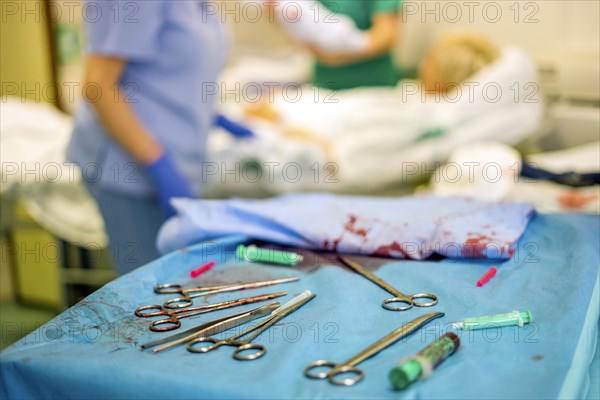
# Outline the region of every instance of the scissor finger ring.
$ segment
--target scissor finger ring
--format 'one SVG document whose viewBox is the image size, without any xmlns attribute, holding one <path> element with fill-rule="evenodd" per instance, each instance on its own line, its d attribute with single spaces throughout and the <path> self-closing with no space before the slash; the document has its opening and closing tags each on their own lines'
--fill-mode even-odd
<svg viewBox="0 0 600 400">
<path fill-rule="evenodd" d="M 162 332 L 177 329 L 181 326 L 181 322 L 177 319 L 173 319 L 166 319 L 155 321 L 150 325 L 150 330 L 154 331 L 155 332 Z"/>
<path fill-rule="evenodd" d="M 346 386 L 351 386 L 360 381 L 365 377 L 363 371 L 355 367 L 347 365 L 349 366 L 343 366 L 329 372 L 327 375 L 328 380 L 332 383 L 337 385 Z M 349 377 L 337 380 L 335 377 L 342 374 L 354 374 L 354 377 Z"/>
<path fill-rule="evenodd" d="M 411 295 L 410 298 L 415 306 L 420 307 L 429 307 L 434 305 L 437 304 L 438 300 L 437 296 L 434 295 L 429 293 L 420 293 L 418 294 Z M 432 300 L 428 302 L 420 302 L 414 301 L 418 299 L 428 299 Z"/>
<path fill-rule="evenodd" d="M 403 311 L 411 309 L 417 303 L 415 303 L 410 299 L 406 298 L 402 298 L 394 297 L 396 298 L 391 298 L 387 299 L 382 302 L 382 307 L 388 310 L 393 311 Z M 402 303 L 407 304 L 404 306 L 394 306 L 388 305 L 391 303 Z"/>
<path fill-rule="evenodd" d="M 266 353 L 266 347 L 259 344 L 249 343 L 239 346 L 234 352 L 233 357 L 238 360 L 243 360 L 248 361 L 256 359 L 260 357 Z M 242 353 L 249 350 L 258 350 L 253 353 Z"/>
<path fill-rule="evenodd" d="M 205 353 L 210 351 L 218 347 L 225 343 L 210 337 L 201 337 L 195 339 L 191 341 L 187 344 L 187 350 L 191 352 L 200 353 Z M 206 345 L 201 347 L 195 346 L 202 343 L 210 343 L 210 345 Z"/>
<path fill-rule="evenodd" d="M 193 301 L 189 298 L 183 297 L 178 297 L 180 298 L 176 298 L 168 300 L 164 303 L 164 307 L 171 309 L 177 309 L 182 308 L 189 307 L 193 305 Z"/>
<path fill-rule="evenodd" d="M 308 377 L 314 379 L 326 379 L 329 373 L 333 369 L 338 365 L 330 361 L 324 360 L 319 360 L 309 364 L 304 370 L 304 374 Z M 328 367 L 331 369 L 324 371 L 316 373 L 311 371 L 319 367 Z"/>
</svg>

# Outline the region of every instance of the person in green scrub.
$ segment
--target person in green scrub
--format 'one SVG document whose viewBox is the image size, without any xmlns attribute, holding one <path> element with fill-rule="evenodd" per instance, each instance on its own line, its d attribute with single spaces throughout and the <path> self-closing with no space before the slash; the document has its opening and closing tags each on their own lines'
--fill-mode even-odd
<svg viewBox="0 0 600 400">
<path fill-rule="evenodd" d="M 399 19 L 401 0 L 319 0 L 324 6 L 333 12 L 350 17 L 359 29 L 366 32 L 369 39 L 368 45 L 362 52 L 350 54 L 329 54 L 312 48 L 316 58 L 313 82 L 316 86 L 336 90 L 368 86 L 395 86 L 401 77 L 395 66 L 392 58 L 391 51 L 395 41 L 399 24 Z"/>
</svg>

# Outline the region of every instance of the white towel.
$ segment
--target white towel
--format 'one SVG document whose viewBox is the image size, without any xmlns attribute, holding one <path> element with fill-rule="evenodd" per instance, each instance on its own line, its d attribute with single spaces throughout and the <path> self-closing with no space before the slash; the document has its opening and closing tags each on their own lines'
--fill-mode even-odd
<svg viewBox="0 0 600 400">
<path fill-rule="evenodd" d="M 357 28 L 352 19 L 344 15 L 333 13 L 317 1 L 278 0 L 275 4 L 275 16 L 280 24 L 287 32 L 291 36 L 297 40 L 311 45 L 320 50 L 330 53 L 350 53 L 359 52 L 367 47 L 368 43 L 367 34 Z"/>
</svg>

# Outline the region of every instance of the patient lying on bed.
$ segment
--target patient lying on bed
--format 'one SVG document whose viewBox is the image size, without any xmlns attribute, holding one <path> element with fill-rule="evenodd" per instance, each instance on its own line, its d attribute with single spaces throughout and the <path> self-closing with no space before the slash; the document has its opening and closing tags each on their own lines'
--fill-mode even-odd
<svg viewBox="0 0 600 400">
<path fill-rule="evenodd" d="M 501 52 L 489 41 L 482 36 L 466 33 L 445 35 L 433 45 L 420 64 L 418 82 L 420 91 L 424 94 L 437 96 L 435 101 L 440 102 L 440 94 L 447 94 L 460 87 L 460 85 L 485 67 L 493 63 L 501 56 Z M 277 110 L 282 105 L 263 101 L 256 104 L 249 105 L 245 110 L 246 115 L 259 118 L 280 126 L 282 134 L 291 138 L 298 137 L 304 140 L 314 140 L 322 146 L 323 138 L 306 130 L 301 123 L 295 127 L 296 121 L 286 122 L 286 110 Z M 349 98 L 358 98 L 362 92 L 382 91 L 380 93 L 389 93 L 396 97 L 397 90 L 383 89 L 366 90 L 362 89 L 344 91 L 344 102 Z M 336 103 L 340 100 L 332 95 L 331 101 Z M 358 114 L 364 114 L 366 110 L 357 109 Z M 334 120 L 345 116 L 331 115 Z M 411 82 L 413 89 L 416 82 Z"/>
<path fill-rule="evenodd" d="M 344 192 L 356 192 L 357 188 L 369 190 L 391 184 L 426 180 L 423 171 L 433 172 L 437 162 L 443 162 L 453 149 L 464 143 L 494 138 L 510 145 L 516 144 L 537 128 L 541 117 L 542 105 L 537 95 L 535 65 L 521 49 L 509 46 L 499 49 L 483 37 L 468 33 L 446 34 L 434 44 L 421 63 L 419 70 L 419 81 L 403 81 L 395 88 L 362 88 L 336 92 L 318 92 L 318 99 L 308 87 L 298 101 L 291 102 L 281 98 L 248 106 L 243 110 L 248 122 L 259 134 L 258 140 L 237 146 L 220 144 L 217 134 L 212 139 L 211 150 L 217 159 L 242 160 L 250 153 L 253 161 L 264 159 L 275 159 L 283 165 L 285 161 L 301 163 L 306 169 L 315 164 L 336 163 L 336 185 L 325 187 L 306 181 L 286 189 L 277 184 L 269 186 L 273 191 L 330 190 Z"/>
<path fill-rule="evenodd" d="M 423 59 L 419 68 L 419 78 L 425 91 L 429 93 L 448 92 L 468 79 L 485 67 L 498 59 L 501 53 L 491 42 L 482 36 L 466 33 L 455 33 L 443 36 L 435 43 Z"/>
</svg>

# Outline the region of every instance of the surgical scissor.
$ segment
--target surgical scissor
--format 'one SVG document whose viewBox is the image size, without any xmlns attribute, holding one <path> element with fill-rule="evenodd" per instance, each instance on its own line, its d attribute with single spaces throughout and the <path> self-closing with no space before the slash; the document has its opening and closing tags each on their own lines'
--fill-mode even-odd
<svg viewBox="0 0 600 400">
<path fill-rule="evenodd" d="M 428 293 L 422 293 L 407 295 L 399 291 L 383 280 L 377 277 L 358 263 L 340 255 L 338 255 L 338 259 L 347 266 L 356 272 L 360 274 L 378 285 L 396 297 L 388 298 L 382 302 L 382 307 L 388 310 L 395 311 L 403 311 L 411 309 L 413 306 L 422 307 L 429 307 L 437 304 L 438 300 L 434 294 Z M 389 303 L 397 303 L 395 302 L 405 303 L 407 306 L 390 306 Z M 417 299 L 430 299 L 433 301 L 420 303 L 415 301 Z"/>
<path fill-rule="evenodd" d="M 137 308 L 135 311 L 136 316 L 145 318 L 161 316 L 166 316 L 166 318 L 154 321 L 150 324 L 150 330 L 158 332 L 168 331 L 178 329 L 181 325 L 180 319 L 219 310 L 272 299 L 286 295 L 288 292 L 276 292 L 278 293 L 267 294 L 244 298 L 212 304 L 173 310 L 160 305 L 148 305 Z M 147 310 L 156 310 L 149 312 Z"/>
<path fill-rule="evenodd" d="M 183 295 L 181 297 L 168 300 L 164 303 L 164 307 L 171 309 L 175 309 L 193 306 L 193 298 L 206 295 L 224 292 L 255 288 L 300 280 L 296 277 L 279 279 L 236 284 L 208 287 L 200 287 L 185 289 L 180 284 L 163 284 L 157 285 L 154 289 L 155 293 L 162 294 L 170 294 L 177 293 Z"/>
<path fill-rule="evenodd" d="M 305 376 L 314 379 L 327 379 L 332 383 L 338 385 L 349 386 L 353 385 L 363 379 L 364 375 L 363 371 L 355 367 L 355 366 L 393 344 L 400 339 L 410 334 L 429 322 L 434 319 L 444 316 L 446 314 L 439 312 L 433 312 L 417 318 L 398 328 L 346 361 L 337 364 L 326 360 L 319 360 L 311 363 L 305 368 L 304 372 Z M 355 376 L 338 380 L 334 378 L 341 374 L 353 374 Z M 310 372 L 312 369 L 329 367 L 329 370 L 317 373 Z"/>
<path fill-rule="evenodd" d="M 234 359 L 247 361 L 259 358 L 266 353 L 266 348 L 264 345 L 251 342 L 267 329 L 311 300 L 316 296 L 307 290 L 272 312 L 270 317 L 235 336 L 222 340 L 212 337 L 199 337 L 187 343 L 187 348 L 189 352 L 205 353 L 213 350 L 223 345 L 225 345 L 237 347 L 232 354 Z M 200 347 L 194 346 L 200 343 L 212 343 L 211 345 Z M 238 340 L 239 338 L 248 334 L 254 331 L 254 333 L 243 340 Z M 256 350 L 255 352 L 248 354 L 247 350 Z"/>
</svg>

